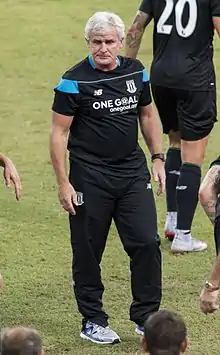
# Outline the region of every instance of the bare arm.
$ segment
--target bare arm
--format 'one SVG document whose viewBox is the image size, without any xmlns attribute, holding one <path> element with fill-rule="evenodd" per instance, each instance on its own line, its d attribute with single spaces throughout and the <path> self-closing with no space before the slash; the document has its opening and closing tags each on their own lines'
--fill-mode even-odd
<svg viewBox="0 0 220 355">
<path fill-rule="evenodd" d="M 214 224 L 215 217 L 216 211 L 216 204 L 218 195 L 220 192 L 220 166 L 218 165 L 213 165 L 209 170 L 205 176 L 205 177 L 200 187 L 199 196 L 201 204 L 206 214 L 212 223 Z"/>
<path fill-rule="evenodd" d="M 159 153 L 162 153 L 162 129 L 160 121 L 158 117 L 152 104 L 145 106 L 141 106 L 139 110 L 139 115 L 140 125 L 141 131 L 151 155 Z M 158 158 L 153 161 L 152 170 L 153 178 L 155 182 L 158 182 L 158 187 L 157 194 L 159 195 L 165 191 L 165 177 L 164 162 Z"/>
<path fill-rule="evenodd" d="M 69 181 L 67 173 L 66 161 L 67 143 L 68 135 L 70 126 L 72 122 L 73 118 L 72 116 L 67 116 L 53 112 L 52 123 L 52 127 L 50 137 L 50 152 L 53 168 L 55 172 L 58 186 L 58 194 L 60 203 L 65 210 L 71 214 L 75 215 L 76 213 L 75 208 L 78 204 L 76 191 Z"/>
<path fill-rule="evenodd" d="M 210 282 L 215 286 L 219 287 L 220 285 L 220 253 L 219 253 L 213 265 L 212 271 L 211 273 Z"/>
<path fill-rule="evenodd" d="M 220 37 L 220 17 L 213 17 L 213 24 L 216 31 L 219 37 Z"/>
<path fill-rule="evenodd" d="M 153 104 L 149 104 L 149 105 L 140 107 L 139 115 L 140 125 L 141 131 L 146 143 L 149 150 L 151 154 L 160 153 L 164 150 L 162 150 L 163 145 L 162 140 L 162 130 L 161 123 L 158 116 L 155 111 Z"/>
<path fill-rule="evenodd" d="M 69 182 L 68 179 L 66 164 L 67 141 L 69 129 L 73 119 L 74 118 L 70 116 L 66 116 L 53 112 L 52 117 L 52 124 L 50 136 L 50 152 L 51 160 L 56 176 L 58 186 Z"/>
<path fill-rule="evenodd" d="M 212 222 L 215 226 L 215 234 L 214 232 L 216 248 L 218 255 L 213 265 L 211 275 L 209 281 L 208 286 L 204 287 L 200 295 L 200 307 L 202 311 L 206 314 L 211 313 L 219 309 L 218 299 L 219 295 L 220 279 L 220 253 L 218 252 L 219 248 L 219 242 L 220 236 L 219 234 L 218 219 L 215 223 L 216 209 L 216 205 L 218 194 L 220 190 L 220 166 L 214 164 L 209 170 L 206 175 L 200 188 L 200 200 L 205 211 Z"/>
<path fill-rule="evenodd" d="M 209 287 L 204 287 L 200 295 L 200 307 L 203 313 L 207 314 L 208 313 L 212 313 L 219 309 L 218 298 L 219 300 L 219 296 L 220 276 L 220 254 L 218 254 L 218 256 L 215 261 L 213 265 L 213 267 L 209 283 L 208 282 Z"/>
<path fill-rule="evenodd" d="M 140 47 L 141 42 L 146 26 L 150 23 L 151 19 L 150 15 L 147 14 L 141 11 L 138 11 L 132 24 L 129 28 L 126 37 L 126 47 L 125 54 L 127 57 L 136 58 L 137 55 Z"/>
<path fill-rule="evenodd" d="M 20 177 L 18 172 L 14 164 L 11 159 L 4 155 L 5 154 L 0 153 L 0 166 L 4 168 L 4 173 L 3 173 L 5 181 L 7 187 L 9 187 L 11 186 L 11 182 L 14 184 L 15 194 L 17 200 L 20 200 L 21 196 L 21 189 L 22 189 Z"/>
</svg>

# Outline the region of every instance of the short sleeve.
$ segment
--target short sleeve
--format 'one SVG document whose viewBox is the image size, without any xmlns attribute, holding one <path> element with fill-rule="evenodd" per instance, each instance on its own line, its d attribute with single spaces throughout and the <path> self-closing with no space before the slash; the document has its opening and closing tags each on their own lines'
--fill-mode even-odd
<svg viewBox="0 0 220 355">
<path fill-rule="evenodd" d="M 153 12 L 152 4 L 152 0 L 143 0 L 141 4 L 140 5 L 139 10 L 147 14 L 152 16 Z"/>
<path fill-rule="evenodd" d="M 74 116 L 74 115 L 76 111 L 79 106 L 79 92 L 78 85 L 77 81 L 62 78 L 59 83 L 54 90 L 55 91 L 54 102 L 53 100 L 52 110 L 56 112 L 57 113 L 68 116 Z"/>
<path fill-rule="evenodd" d="M 213 16 L 220 17 L 220 1 L 218 0 L 210 0 L 211 6 L 211 8 L 212 18 Z"/>
<path fill-rule="evenodd" d="M 143 85 L 141 95 L 139 101 L 139 105 L 141 106 L 145 106 L 149 105 L 152 101 L 149 82 L 149 77 L 147 72 L 146 69 L 143 69 L 142 76 Z"/>
</svg>

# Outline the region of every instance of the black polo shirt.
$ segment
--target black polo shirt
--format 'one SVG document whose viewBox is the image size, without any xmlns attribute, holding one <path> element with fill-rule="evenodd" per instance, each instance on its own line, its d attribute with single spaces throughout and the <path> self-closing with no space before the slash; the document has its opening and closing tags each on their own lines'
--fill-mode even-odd
<svg viewBox="0 0 220 355">
<path fill-rule="evenodd" d="M 68 148 L 70 152 L 70 159 L 108 174 L 134 176 L 138 174 L 141 167 L 146 166 L 146 160 L 145 155 L 138 143 L 138 117 L 139 107 L 149 105 L 151 100 L 148 75 L 143 65 L 138 60 L 122 57 L 117 57 L 117 66 L 114 70 L 106 72 L 96 69 L 91 55 L 67 71 L 63 76 L 59 84 L 55 89 L 55 95 L 52 110 L 63 115 L 74 117 L 70 129 Z"/>
</svg>

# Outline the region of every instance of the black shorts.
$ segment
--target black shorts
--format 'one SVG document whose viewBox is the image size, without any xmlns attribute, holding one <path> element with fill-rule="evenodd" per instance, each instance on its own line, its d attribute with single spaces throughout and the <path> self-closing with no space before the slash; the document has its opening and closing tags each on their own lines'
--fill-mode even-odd
<svg viewBox="0 0 220 355">
<path fill-rule="evenodd" d="M 178 89 L 162 87 L 163 86 L 151 85 L 154 100 L 158 110 L 163 127 L 163 132 L 167 135 L 171 129 L 175 132 L 180 131 L 181 139 L 188 141 L 194 141 L 199 140 L 209 135 L 216 121 L 217 110 L 216 109 L 216 92 L 215 88 L 208 91 L 190 91 Z"/>
</svg>

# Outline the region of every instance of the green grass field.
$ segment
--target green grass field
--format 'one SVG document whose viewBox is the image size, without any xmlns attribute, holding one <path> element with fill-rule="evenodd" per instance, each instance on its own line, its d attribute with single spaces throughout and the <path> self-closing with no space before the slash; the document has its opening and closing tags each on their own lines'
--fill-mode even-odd
<svg viewBox="0 0 220 355">
<path fill-rule="evenodd" d="M 112 226 L 102 264 L 103 278 L 106 288 L 104 297 L 105 307 L 110 316 L 110 324 L 121 336 L 122 344 L 112 347 L 99 347 L 81 340 L 79 336 L 81 322 L 72 293 L 71 282 L 71 258 L 67 217 L 60 207 L 57 198 L 55 182 L 48 153 L 48 138 L 51 116 L 50 110 L 53 97 L 53 89 L 63 71 L 88 54 L 84 39 L 84 26 L 88 17 L 98 10 L 112 10 L 121 15 L 127 26 L 132 20 L 139 2 L 135 1 L 113 0 L 76 1 L 64 0 L 0 0 L 0 41 L 1 45 L 0 66 L 0 104 L 1 150 L 13 159 L 21 174 L 23 185 L 23 197 L 20 203 L 14 201 L 13 191 L 7 191 L 2 182 L 0 187 L 1 207 L 0 230 L 0 267 L 5 279 L 5 287 L 0 299 L 0 326 L 31 325 L 39 330 L 44 340 L 46 355 L 69 354 L 95 355 L 104 354 L 139 354 L 139 338 L 134 333 L 134 326 L 129 320 L 130 289 L 128 260 L 122 248 L 114 226 Z M 214 246 L 211 227 L 200 207 L 198 207 L 194 222 L 194 235 L 208 242 L 208 251 L 198 254 L 175 257 L 170 254 L 168 241 L 162 239 L 163 263 L 163 296 L 162 307 L 180 312 L 188 323 L 190 343 L 189 354 L 195 355 L 220 354 L 219 330 L 220 326 L 220 314 L 205 316 L 199 310 L 198 299 L 202 285 L 209 272 L 214 254 Z M 219 152 L 219 124 L 216 124 L 209 143 L 206 162 L 203 169 L 203 174 L 211 161 Z M 151 27 L 146 33 L 142 48 L 139 56 L 148 69 L 151 60 L 152 46 Z M 157 198 L 159 229 L 162 237 L 165 213 L 165 198 Z M 220 67 L 220 45 L 216 42 L 215 62 L 219 79 Z M 220 95 L 217 101 L 220 105 Z"/>
</svg>

